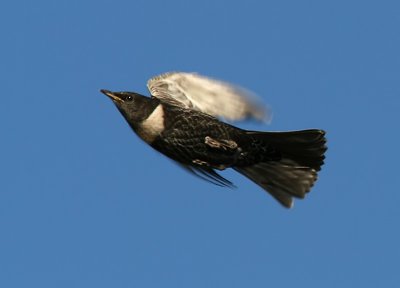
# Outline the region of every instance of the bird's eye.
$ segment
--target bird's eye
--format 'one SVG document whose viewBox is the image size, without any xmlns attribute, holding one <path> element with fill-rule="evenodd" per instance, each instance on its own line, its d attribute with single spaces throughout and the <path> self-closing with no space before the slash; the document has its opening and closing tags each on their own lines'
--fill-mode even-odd
<svg viewBox="0 0 400 288">
<path fill-rule="evenodd" d="M 130 95 L 126 96 L 126 99 L 124 100 L 128 101 L 132 101 L 133 99 L 134 98 Z"/>
</svg>

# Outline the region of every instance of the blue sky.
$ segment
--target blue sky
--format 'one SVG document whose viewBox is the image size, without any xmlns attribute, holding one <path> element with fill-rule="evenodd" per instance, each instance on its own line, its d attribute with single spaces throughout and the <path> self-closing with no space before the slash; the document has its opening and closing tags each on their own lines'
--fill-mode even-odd
<svg viewBox="0 0 400 288">
<path fill-rule="evenodd" d="M 359 287 L 397 287 L 400 277 L 400 249 L 398 168 L 400 143 L 398 114 L 400 109 L 400 3 L 396 1 L 140 1 L 11 1 L 2 4 L 1 86 L 0 125 L 1 129 L 0 202 L 0 287 Z M 271 124 L 239 123 L 241 127 L 263 130 L 325 129 L 329 140 L 327 158 L 318 182 L 306 200 L 296 202 L 293 210 L 284 209 L 258 187 L 240 175 L 229 171 L 222 173 L 239 187 L 234 190 L 217 187 L 193 177 L 142 143 L 131 131 L 109 99 L 99 93 L 99 89 L 131 90 L 147 94 L 145 83 L 150 76 L 171 70 L 194 71 L 241 85 L 254 91 L 273 108 L 274 118 Z"/>
</svg>

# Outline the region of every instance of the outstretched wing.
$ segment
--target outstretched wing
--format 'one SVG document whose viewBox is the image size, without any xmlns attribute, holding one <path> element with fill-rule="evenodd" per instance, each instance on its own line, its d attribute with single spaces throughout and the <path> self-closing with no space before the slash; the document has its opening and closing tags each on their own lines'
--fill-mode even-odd
<svg viewBox="0 0 400 288">
<path fill-rule="evenodd" d="M 195 73 L 173 72 L 169 72 L 155 77 L 149 80 L 147 84 L 149 90 L 152 96 L 158 98 L 162 101 L 170 104 L 203 112 L 216 117 L 220 117 L 232 121 L 250 118 L 261 121 L 268 121 L 270 117 L 267 108 L 259 103 L 251 93 L 243 89 L 225 82 L 213 79 Z"/>
</svg>

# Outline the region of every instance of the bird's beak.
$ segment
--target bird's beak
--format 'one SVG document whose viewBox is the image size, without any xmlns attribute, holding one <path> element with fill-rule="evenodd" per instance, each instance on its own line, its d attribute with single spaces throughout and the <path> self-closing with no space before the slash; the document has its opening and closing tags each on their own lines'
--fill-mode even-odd
<svg viewBox="0 0 400 288">
<path fill-rule="evenodd" d="M 114 93 L 108 90 L 102 89 L 99 91 L 101 92 L 110 98 L 111 98 L 112 101 L 117 102 L 123 102 L 123 100 Z"/>
</svg>

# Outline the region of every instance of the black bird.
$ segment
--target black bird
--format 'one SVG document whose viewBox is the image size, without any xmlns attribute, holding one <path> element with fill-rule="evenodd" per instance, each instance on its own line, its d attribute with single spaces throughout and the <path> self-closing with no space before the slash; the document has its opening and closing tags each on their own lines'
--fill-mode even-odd
<svg viewBox="0 0 400 288">
<path fill-rule="evenodd" d="M 147 143 L 158 151 L 174 160 L 187 170 L 205 180 L 221 186 L 234 186 L 231 182 L 220 175 L 215 171 L 232 168 L 248 178 L 268 192 L 285 207 L 292 207 L 293 203 L 292 197 L 304 198 L 317 179 L 317 173 L 323 164 L 326 145 L 325 132 L 319 129 L 285 132 L 264 132 L 244 130 L 220 121 L 217 117 L 233 121 L 249 118 L 260 120 L 266 118 L 266 111 L 255 101 L 248 97 L 249 93 L 233 85 L 193 73 L 172 72 L 159 75 L 149 80 L 147 85 L 152 97 L 148 97 L 132 92 L 113 92 L 106 90 L 100 90 L 112 100 L 134 131 Z"/>
</svg>

